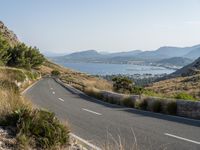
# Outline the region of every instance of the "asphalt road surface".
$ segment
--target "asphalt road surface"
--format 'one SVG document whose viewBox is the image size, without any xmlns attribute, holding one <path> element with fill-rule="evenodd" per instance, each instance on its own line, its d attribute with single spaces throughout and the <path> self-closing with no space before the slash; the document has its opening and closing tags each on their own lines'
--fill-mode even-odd
<svg viewBox="0 0 200 150">
<path fill-rule="evenodd" d="M 55 113 L 58 117 L 64 121 L 68 121 L 72 132 L 82 138 L 102 148 L 106 146 L 122 142 L 126 150 L 132 149 L 137 143 L 137 148 L 143 150 L 143 149 L 148 150 L 166 149 L 173 150 L 200 150 L 200 121 L 196 120 L 159 114 L 127 108 L 106 103 L 89 97 L 70 87 L 66 88 L 57 83 L 53 78 L 44 78 L 29 89 L 25 93 L 26 96 L 31 99 L 33 103 L 42 108 L 45 108 Z"/>
</svg>

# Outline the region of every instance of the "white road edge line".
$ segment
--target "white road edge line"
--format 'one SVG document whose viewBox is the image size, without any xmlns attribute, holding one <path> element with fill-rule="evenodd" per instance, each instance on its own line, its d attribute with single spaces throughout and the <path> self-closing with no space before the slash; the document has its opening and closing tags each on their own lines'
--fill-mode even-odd
<svg viewBox="0 0 200 150">
<path fill-rule="evenodd" d="M 31 85 L 23 91 L 20 93 L 22 94 L 26 93 L 29 89 L 36 85 L 40 80 L 37 81 Z"/>
<path fill-rule="evenodd" d="M 81 109 L 83 110 L 97 115 L 103 115 L 99 113 L 94 111 L 83 108 Z"/>
<path fill-rule="evenodd" d="M 199 142 L 185 138 L 174 135 L 168 133 L 164 133 L 164 135 L 176 138 L 182 140 L 193 143 L 200 145 L 200 142 Z"/>
<path fill-rule="evenodd" d="M 88 146 L 94 150 L 102 150 L 102 149 L 92 144 L 78 136 L 72 133 L 70 133 L 70 137 L 71 136 L 76 139 L 83 143 L 84 143 Z"/>
<path fill-rule="evenodd" d="M 61 98 L 58 98 L 59 100 L 64 102 L 65 101 Z"/>
</svg>

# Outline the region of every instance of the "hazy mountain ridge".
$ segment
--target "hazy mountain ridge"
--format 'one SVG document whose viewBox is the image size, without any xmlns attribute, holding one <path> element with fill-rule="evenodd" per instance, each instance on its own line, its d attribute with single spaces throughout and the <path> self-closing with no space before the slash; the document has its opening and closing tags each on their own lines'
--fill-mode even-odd
<svg viewBox="0 0 200 150">
<path fill-rule="evenodd" d="M 77 52 L 62 56 L 56 57 L 52 57 L 51 59 L 57 62 L 84 62 L 99 63 L 130 64 L 135 64 L 152 65 L 161 66 L 169 68 L 172 67 L 174 70 L 173 66 L 181 67 L 193 62 L 191 61 L 199 57 L 200 57 L 200 45 L 194 45 L 196 46 L 188 47 L 172 47 L 168 46 L 162 47 L 154 51 L 148 51 L 134 50 L 125 52 L 109 53 L 101 53 L 95 50 L 89 50 Z"/>
<path fill-rule="evenodd" d="M 200 73 L 200 56 L 199 58 L 190 64 L 178 70 L 172 74 L 171 73 L 172 78 L 173 76 L 177 77 L 184 76 L 182 77 L 188 76 L 195 75 Z"/>
<path fill-rule="evenodd" d="M 170 65 L 181 66 L 185 66 L 193 62 L 192 59 L 180 57 L 173 57 L 171 58 L 162 59 L 162 60 L 156 62 L 157 64 Z"/>
</svg>

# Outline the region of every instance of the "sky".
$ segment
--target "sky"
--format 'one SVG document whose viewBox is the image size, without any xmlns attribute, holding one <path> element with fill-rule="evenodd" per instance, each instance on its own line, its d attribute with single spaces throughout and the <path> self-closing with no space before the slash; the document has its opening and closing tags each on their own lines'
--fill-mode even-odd
<svg viewBox="0 0 200 150">
<path fill-rule="evenodd" d="M 181 46 L 179 47 L 190 46 L 200 44 L 200 0 L 0 0 L 1 9 L 0 10 L 0 20 L 4 22 L 9 28 L 15 32 L 20 40 L 29 45 L 38 47 L 42 52 L 46 51 L 58 53 L 68 53 L 77 51 L 94 49 L 99 51 L 110 52 L 137 50 L 154 50 L 162 46 Z"/>
</svg>

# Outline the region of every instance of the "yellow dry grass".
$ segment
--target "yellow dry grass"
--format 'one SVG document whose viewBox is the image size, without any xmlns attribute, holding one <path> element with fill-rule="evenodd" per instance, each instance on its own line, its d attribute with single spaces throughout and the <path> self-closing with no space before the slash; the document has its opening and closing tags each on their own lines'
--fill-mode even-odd
<svg viewBox="0 0 200 150">
<path fill-rule="evenodd" d="M 199 74 L 188 77 L 181 77 L 165 80 L 158 82 L 155 83 L 146 88 L 147 89 L 149 89 L 155 91 L 155 92 L 163 94 L 169 97 L 169 96 L 173 96 L 178 93 L 183 92 L 187 93 L 194 96 L 194 97 L 199 98 L 200 98 L 200 74 Z"/>
<path fill-rule="evenodd" d="M 14 112 L 15 111 L 21 108 L 26 108 L 31 109 L 32 107 L 32 103 L 29 101 L 22 97 L 18 94 L 11 90 L 12 91 L 4 90 L 2 87 L 0 90 L 0 116 L 2 117 Z"/>
</svg>

